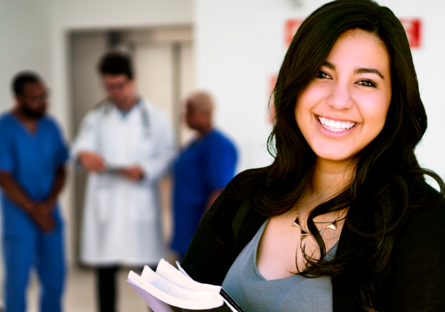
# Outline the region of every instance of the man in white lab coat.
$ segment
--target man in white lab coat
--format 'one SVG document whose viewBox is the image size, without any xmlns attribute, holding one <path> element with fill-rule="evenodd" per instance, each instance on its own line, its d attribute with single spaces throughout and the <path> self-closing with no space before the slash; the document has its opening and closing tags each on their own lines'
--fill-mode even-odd
<svg viewBox="0 0 445 312">
<path fill-rule="evenodd" d="M 98 295 L 100 311 L 115 312 L 115 275 L 120 265 L 142 266 L 146 264 L 155 265 L 164 255 L 164 249 L 160 216 L 160 202 L 158 186 L 159 179 L 167 170 L 175 154 L 175 141 L 173 128 L 169 119 L 161 109 L 138 97 L 135 92 L 135 81 L 130 57 L 120 52 L 110 52 L 101 59 L 99 68 L 107 98 L 97 105 L 84 119 L 72 147 L 72 155 L 89 173 L 86 192 L 81 241 L 81 262 L 96 267 L 97 275 Z"/>
</svg>

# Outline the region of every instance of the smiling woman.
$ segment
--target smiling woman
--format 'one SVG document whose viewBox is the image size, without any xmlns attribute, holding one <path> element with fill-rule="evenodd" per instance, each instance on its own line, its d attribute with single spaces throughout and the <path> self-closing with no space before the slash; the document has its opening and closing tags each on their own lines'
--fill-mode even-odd
<svg viewBox="0 0 445 312">
<path fill-rule="evenodd" d="M 369 0 L 337 0 L 320 7 L 303 22 L 294 37 L 282 65 L 274 91 L 276 121 L 269 142 L 269 148 L 276 155 L 272 166 L 243 172 L 232 180 L 203 219 L 182 263 L 182 267 L 197 281 L 219 284 L 247 311 L 440 311 L 445 310 L 445 270 L 442 263 L 445 256 L 445 230 L 444 183 L 437 174 L 419 166 L 414 151 L 426 131 L 427 117 L 420 97 L 416 75 L 406 34 L 400 22 L 389 9 Z M 440 189 L 439 193 L 425 182 L 424 175 L 434 178 Z"/>
<path fill-rule="evenodd" d="M 373 34 L 362 30 L 355 29 L 347 31 L 340 36 L 314 79 L 299 96 L 295 108 L 295 117 L 300 130 L 314 153 L 321 159 L 335 161 L 344 161 L 349 162 L 351 158 L 371 142 L 383 129 L 391 99 L 391 79 L 388 52 L 383 42 Z"/>
</svg>

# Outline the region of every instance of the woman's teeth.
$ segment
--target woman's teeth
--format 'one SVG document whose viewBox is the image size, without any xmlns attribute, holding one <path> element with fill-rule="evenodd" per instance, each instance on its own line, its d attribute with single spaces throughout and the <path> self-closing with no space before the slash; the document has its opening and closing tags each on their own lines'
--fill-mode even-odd
<svg viewBox="0 0 445 312">
<path fill-rule="evenodd" d="M 356 123 L 345 121 L 346 122 L 332 120 L 328 119 L 327 118 L 318 116 L 319 121 L 322 126 L 330 131 L 335 132 L 342 132 L 350 129 L 354 127 L 355 127 Z"/>
</svg>

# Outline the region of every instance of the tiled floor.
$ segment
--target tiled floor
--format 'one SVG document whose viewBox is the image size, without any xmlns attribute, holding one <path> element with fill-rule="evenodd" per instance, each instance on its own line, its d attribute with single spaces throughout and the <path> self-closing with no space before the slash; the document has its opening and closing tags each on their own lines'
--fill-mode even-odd
<svg viewBox="0 0 445 312">
<path fill-rule="evenodd" d="M 95 298 L 94 275 L 93 270 L 87 270 L 73 269 L 69 272 L 64 299 L 64 312 L 97 312 Z M 119 297 L 118 302 L 119 312 L 125 312 L 129 311 L 134 312 L 145 312 L 150 311 L 143 301 L 126 283 L 127 276 L 130 269 L 120 269 L 118 277 L 118 287 Z M 28 294 L 28 312 L 38 312 L 37 297 L 38 287 L 36 278 L 33 276 Z"/>
</svg>

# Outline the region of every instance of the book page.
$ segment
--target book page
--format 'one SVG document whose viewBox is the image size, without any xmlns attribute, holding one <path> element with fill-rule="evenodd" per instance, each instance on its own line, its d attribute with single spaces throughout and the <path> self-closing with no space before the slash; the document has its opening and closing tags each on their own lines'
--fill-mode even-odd
<svg viewBox="0 0 445 312">
<path fill-rule="evenodd" d="M 154 312 L 184 312 L 199 311 L 203 312 L 207 311 L 222 312 L 230 312 L 232 311 L 225 303 L 219 307 L 207 309 L 187 309 L 181 308 L 171 305 L 170 305 L 155 297 L 148 292 L 144 290 L 141 286 L 134 283 L 130 280 L 126 281 L 135 291 L 147 304 Z"/>
<path fill-rule="evenodd" d="M 221 286 L 217 286 L 205 284 L 202 284 L 195 281 L 189 276 L 181 266 L 179 262 L 180 261 L 176 261 L 176 264 L 180 273 L 188 280 L 193 281 L 194 284 L 192 285 L 195 286 L 197 284 L 207 287 L 208 286 L 214 287 L 218 287 L 219 288 L 218 292 L 224 292 L 228 297 L 228 294 L 223 290 Z M 243 311 L 241 307 L 235 303 L 233 306 L 228 300 L 226 300 L 225 296 L 222 296 L 223 299 L 226 305 L 230 308 L 231 312 Z M 160 264 L 162 269 L 168 265 L 176 271 L 178 271 L 166 261 L 162 259 L 161 260 L 158 266 L 158 269 Z M 230 298 L 232 301 L 234 300 Z M 166 264 L 162 263 L 165 262 Z"/>
<path fill-rule="evenodd" d="M 219 293 L 222 287 L 213 285 L 200 283 L 195 281 L 188 276 L 185 275 L 173 266 L 163 259 L 161 259 L 157 267 L 156 272 L 157 274 L 165 279 L 170 282 L 176 285 L 185 289 L 191 290 L 202 291 L 208 291 L 212 292 Z"/>
<path fill-rule="evenodd" d="M 169 305 L 153 296 L 138 285 L 135 284 L 130 281 L 126 281 L 132 288 L 144 301 L 154 312 L 180 312 L 181 310 L 177 308 L 173 309 Z"/>
<path fill-rule="evenodd" d="M 155 272 L 146 266 L 140 276 L 132 271 L 129 273 L 127 282 L 132 288 L 150 307 L 155 312 L 179 312 L 198 311 L 232 312 L 243 311 L 223 289 L 219 286 L 204 284 L 197 282 L 192 279 L 184 272 L 184 274 L 162 259 L 158 265 L 157 271 Z"/>
<path fill-rule="evenodd" d="M 224 304 L 222 297 L 218 294 L 212 292 L 192 291 L 181 288 L 166 281 L 151 270 L 151 279 L 143 278 L 132 271 L 130 271 L 127 282 L 144 300 L 151 307 L 153 301 L 153 297 L 162 302 L 168 305 L 197 310 L 204 310 L 218 307 Z M 164 312 L 164 309 L 159 311 Z"/>
<path fill-rule="evenodd" d="M 163 292 L 172 296 L 176 298 L 181 299 L 192 301 L 207 301 L 205 302 L 215 301 L 215 306 L 220 306 L 223 302 L 221 296 L 219 295 L 219 291 L 211 291 L 207 288 L 200 290 L 193 289 L 191 290 L 177 285 L 175 280 L 169 281 L 164 278 L 151 270 L 147 265 L 144 269 L 140 278 L 143 285 L 152 285 Z"/>
</svg>

